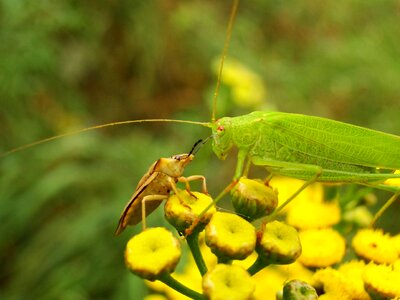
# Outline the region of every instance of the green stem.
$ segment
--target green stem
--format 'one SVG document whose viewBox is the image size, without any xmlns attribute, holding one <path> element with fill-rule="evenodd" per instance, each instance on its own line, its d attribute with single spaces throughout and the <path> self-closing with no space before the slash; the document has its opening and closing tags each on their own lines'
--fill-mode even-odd
<svg viewBox="0 0 400 300">
<path fill-rule="evenodd" d="M 251 276 L 252 276 L 260 271 L 269 265 L 269 263 L 262 259 L 261 259 L 259 255 L 258 258 L 256 260 L 247 270 Z"/>
<path fill-rule="evenodd" d="M 208 270 L 199 247 L 199 233 L 196 229 L 192 234 L 187 236 L 187 242 L 192 254 L 196 264 L 199 270 L 201 275 L 204 276 L 207 272 Z"/>
<path fill-rule="evenodd" d="M 169 274 L 171 273 L 164 273 L 157 279 L 159 280 L 170 287 L 184 295 L 192 299 L 199 300 L 204 300 L 205 298 L 203 295 L 187 287 L 175 279 Z"/>
</svg>

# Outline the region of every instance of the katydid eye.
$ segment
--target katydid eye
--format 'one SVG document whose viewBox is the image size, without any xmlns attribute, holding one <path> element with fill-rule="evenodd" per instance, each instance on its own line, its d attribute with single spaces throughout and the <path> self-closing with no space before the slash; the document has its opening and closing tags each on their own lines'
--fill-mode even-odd
<svg viewBox="0 0 400 300">
<path fill-rule="evenodd" d="M 217 133 L 220 134 L 224 133 L 225 129 L 224 126 L 221 125 L 217 127 Z"/>
</svg>

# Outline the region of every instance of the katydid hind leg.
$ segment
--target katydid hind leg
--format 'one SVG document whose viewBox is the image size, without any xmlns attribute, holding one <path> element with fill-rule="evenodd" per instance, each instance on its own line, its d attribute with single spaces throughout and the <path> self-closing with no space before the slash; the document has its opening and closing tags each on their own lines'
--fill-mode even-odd
<svg viewBox="0 0 400 300">
<path fill-rule="evenodd" d="M 287 169 L 294 170 L 305 171 L 312 175 L 304 184 L 279 206 L 267 219 L 268 220 L 272 218 L 288 204 L 300 194 L 305 188 L 314 183 L 315 183 L 322 174 L 323 170 L 320 166 L 312 165 L 301 164 L 288 162 L 271 160 L 266 159 L 260 160 L 262 159 L 253 159 L 252 162 L 256 165 L 275 168 L 273 170 L 278 170 Z"/>
<path fill-rule="evenodd" d="M 400 187 L 397 187 L 397 192 L 395 192 L 392 196 L 379 210 L 376 214 L 375 214 L 370 226 L 373 227 L 374 227 L 377 221 L 384 213 L 400 196 Z"/>
</svg>

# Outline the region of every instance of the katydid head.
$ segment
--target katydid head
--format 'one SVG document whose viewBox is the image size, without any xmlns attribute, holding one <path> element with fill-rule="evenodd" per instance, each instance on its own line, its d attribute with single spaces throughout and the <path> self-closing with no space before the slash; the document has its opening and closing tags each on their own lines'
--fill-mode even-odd
<svg viewBox="0 0 400 300">
<path fill-rule="evenodd" d="M 219 119 L 214 123 L 212 127 L 213 139 L 212 147 L 214 152 L 218 157 L 220 159 L 225 159 L 229 150 L 233 145 L 231 134 L 231 121 L 229 117 L 225 117 L 220 119 Z"/>
</svg>

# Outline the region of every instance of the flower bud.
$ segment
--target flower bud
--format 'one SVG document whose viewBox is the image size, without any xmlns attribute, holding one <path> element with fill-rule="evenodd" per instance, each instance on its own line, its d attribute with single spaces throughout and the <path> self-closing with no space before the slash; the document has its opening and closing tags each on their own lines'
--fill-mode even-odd
<svg viewBox="0 0 400 300">
<path fill-rule="evenodd" d="M 274 221 L 266 224 L 258 240 L 258 244 L 256 250 L 262 260 L 271 264 L 289 264 L 294 262 L 300 255 L 302 250 L 298 233 L 295 228 L 282 222 Z"/>
<path fill-rule="evenodd" d="M 205 229 L 205 236 L 206 244 L 210 247 L 212 252 L 218 257 L 224 259 L 244 259 L 254 251 L 256 243 L 256 231 L 253 225 L 237 215 L 229 213 L 216 212 L 212 217 Z"/>
<path fill-rule="evenodd" d="M 276 207 L 278 203 L 278 198 L 277 193 L 272 188 L 267 186 L 260 180 L 255 180 L 241 177 L 232 192 L 233 199 L 232 202 L 236 212 L 241 215 L 245 216 L 248 220 L 252 221 L 262 217 L 270 214 Z"/>
<path fill-rule="evenodd" d="M 206 273 L 203 278 L 203 292 L 208 299 L 219 300 L 229 299 L 234 300 L 239 300 L 254 299 L 253 294 L 255 290 L 255 284 L 248 272 L 239 266 L 235 265 L 218 264 L 215 268 Z"/>
<path fill-rule="evenodd" d="M 198 216 L 213 202 L 212 198 L 205 194 L 197 192 L 193 192 L 192 191 L 190 195 L 186 190 L 178 191 L 178 195 L 173 194 L 168 198 L 164 208 L 165 216 L 168 222 L 173 226 L 180 232 L 184 232 L 193 222 L 198 221 Z M 211 217 L 216 210 L 215 206 L 212 206 L 205 214 L 201 219 L 199 226 L 205 226 L 209 221 Z"/>
<path fill-rule="evenodd" d="M 154 280 L 158 278 L 161 274 L 166 272 L 169 273 L 173 272 L 181 256 L 181 250 L 179 242 L 166 228 L 159 227 L 148 229 L 133 237 L 128 241 L 125 252 L 125 262 L 127 266 L 132 272 L 145 279 Z"/>
<path fill-rule="evenodd" d="M 305 282 L 298 280 L 291 280 L 284 285 L 283 292 L 283 300 L 317 300 L 318 296 L 316 291 L 312 286 Z"/>
</svg>

